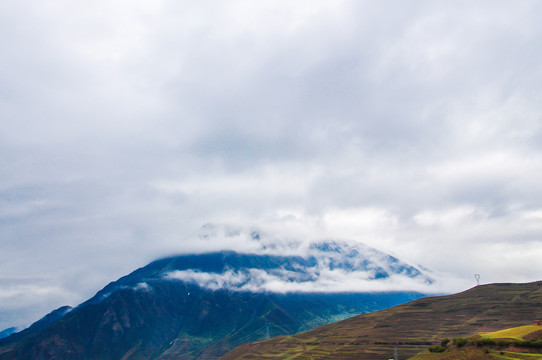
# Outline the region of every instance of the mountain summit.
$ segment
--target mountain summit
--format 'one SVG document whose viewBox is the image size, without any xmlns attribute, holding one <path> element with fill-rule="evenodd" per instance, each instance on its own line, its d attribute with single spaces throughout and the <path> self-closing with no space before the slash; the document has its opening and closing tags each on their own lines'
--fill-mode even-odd
<svg viewBox="0 0 542 360">
<path fill-rule="evenodd" d="M 305 256 L 249 255 L 244 255 L 233 252 L 225 252 L 210 254 L 181 256 L 162 260 L 155 264 L 158 271 L 152 276 L 161 276 L 168 279 L 192 283 L 211 290 L 224 289 L 237 291 L 284 293 L 291 292 L 373 292 L 377 283 L 401 282 L 406 283 L 416 282 L 430 285 L 434 281 L 416 268 L 406 264 L 391 256 L 362 245 L 351 246 L 344 243 L 330 242 L 322 242 L 310 246 Z M 168 262 L 168 267 L 159 267 Z M 394 290 L 392 285 L 386 290 Z"/>
<path fill-rule="evenodd" d="M 306 330 L 354 315 L 388 307 L 421 297 L 419 293 L 402 291 L 374 292 L 373 283 L 386 283 L 392 285 L 400 280 L 429 284 L 432 280 L 416 268 L 378 251 L 361 245 L 355 246 L 333 242 L 323 242 L 309 246 L 305 255 L 291 256 L 256 254 L 242 254 L 231 251 L 174 256 L 157 260 L 106 286 L 93 297 L 74 309 L 63 308 L 44 318 L 40 324 L 0 340 L 0 359 L 33 359 L 44 358 L 69 359 L 215 359 L 242 343 Z M 345 279 L 351 279 L 352 287 L 343 286 Z"/>
</svg>

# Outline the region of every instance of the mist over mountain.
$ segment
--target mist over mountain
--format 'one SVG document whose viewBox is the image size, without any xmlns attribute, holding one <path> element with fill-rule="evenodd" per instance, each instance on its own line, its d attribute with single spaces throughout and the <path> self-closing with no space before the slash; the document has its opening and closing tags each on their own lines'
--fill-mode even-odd
<svg viewBox="0 0 542 360">
<path fill-rule="evenodd" d="M 157 260 L 107 285 L 93 297 L 73 309 L 67 307 L 56 310 L 29 328 L 0 341 L 0 359 L 27 359 L 46 358 L 69 359 L 215 359 L 241 343 L 260 340 L 266 337 L 294 333 L 358 314 L 385 308 L 421 297 L 421 293 L 401 288 L 393 290 L 392 285 L 400 282 L 429 285 L 434 281 L 419 269 L 369 247 L 335 242 L 321 242 L 309 244 L 301 255 L 244 254 L 231 251 L 173 256 Z M 345 278 L 350 278 L 352 287 L 342 286 Z M 254 240 L 259 241 L 257 233 L 253 233 Z M 374 282 L 386 285 L 371 286 Z"/>
<path fill-rule="evenodd" d="M 441 293 L 439 276 L 427 269 L 409 264 L 381 251 L 358 242 L 322 240 L 300 240 L 300 238 L 278 238 L 272 234 L 255 229 L 223 225 L 207 224 L 201 230 L 198 236 L 200 243 L 207 241 L 216 248 L 233 249 L 237 252 L 268 256 L 276 261 L 276 265 L 264 264 L 230 264 L 227 259 L 222 268 L 209 266 L 207 262 L 199 264 L 193 263 L 192 268 L 183 267 L 164 275 L 169 278 L 181 280 L 198 284 L 209 289 L 226 288 L 237 291 L 272 292 L 359 292 L 382 291 L 415 290 L 426 293 Z"/>
</svg>

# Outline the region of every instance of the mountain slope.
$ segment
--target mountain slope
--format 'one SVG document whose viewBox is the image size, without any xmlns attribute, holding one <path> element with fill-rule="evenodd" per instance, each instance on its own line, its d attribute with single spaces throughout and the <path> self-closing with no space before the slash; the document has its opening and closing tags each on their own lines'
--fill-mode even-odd
<svg viewBox="0 0 542 360">
<path fill-rule="evenodd" d="M 16 328 L 15 327 L 11 327 L 0 331 L 0 339 L 7 337 L 14 333 L 16 330 Z"/>
<path fill-rule="evenodd" d="M 294 333 L 350 316 L 391 306 L 423 296 L 414 292 L 357 293 L 272 292 L 273 287 L 294 287 L 300 284 L 309 288 L 321 278 L 337 272 L 341 274 L 356 273 L 369 281 L 380 281 L 395 275 L 424 282 L 432 281 L 416 269 L 382 253 L 375 261 L 354 249 L 345 249 L 331 242 L 314 247 L 308 256 L 279 256 L 239 254 L 232 252 L 178 256 L 158 260 L 108 285 L 93 297 L 76 308 L 60 310 L 45 318 L 37 325 L 0 341 L 0 359 L 38 359 L 42 358 L 73 359 L 215 359 L 243 342 L 260 340 L 266 337 Z"/>
<path fill-rule="evenodd" d="M 358 316 L 292 336 L 280 337 L 240 346 L 223 357 L 224 360 L 237 359 L 274 359 L 278 358 L 299 359 L 376 359 L 393 358 L 394 347 L 397 346 L 401 359 L 407 358 L 427 349 L 428 345 L 440 343 L 440 339 L 467 336 L 474 333 L 484 333 L 526 324 L 542 319 L 542 281 L 528 284 L 497 284 L 480 286 L 458 294 L 448 296 L 425 298 L 377 312 Z"/>
</svg>

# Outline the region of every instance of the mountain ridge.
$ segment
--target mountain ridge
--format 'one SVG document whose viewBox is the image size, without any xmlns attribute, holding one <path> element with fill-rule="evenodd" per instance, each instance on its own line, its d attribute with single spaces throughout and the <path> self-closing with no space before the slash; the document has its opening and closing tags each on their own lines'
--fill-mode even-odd
<svg viewBox="0 0 542 360">
<path fill-rule="evenodd" d="M 0 340 L 0 360 L 45 358 L 68 359 L 179 359 L 217 358 L 243 342 L 259 340 L 271 335 L 291 334 L 357 314 L 391 306 L 424 296 L 415 292 L 341 292 L 275 291 L 268 284 L 290 285 L 290 290 L 301 283 L 308 287 L 316 281 L 333 279 L 329 275 L 354 273 L 366 277 L 366 281 L 383 281 L 392 276 L 407 277 L 423 283 L 428 278 L 417 269 L 381 253 L 380 258 L 391 261 L 389 265 L 379 259 L 377 263 L 357 252 L 340 248 L 312 249 L 313 257 L 244 254 L 228 251 L 203 254 L 172 256 L 156 260 L 107 285 L 94 296 L 73 309 L 65 309 L 51 315 L 63 315 L 39 331 L 25 331 Z"/>
</svg>

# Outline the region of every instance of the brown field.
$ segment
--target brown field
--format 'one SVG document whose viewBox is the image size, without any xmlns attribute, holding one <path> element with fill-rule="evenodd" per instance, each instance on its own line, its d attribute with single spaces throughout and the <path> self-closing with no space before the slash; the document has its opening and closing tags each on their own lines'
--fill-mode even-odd
<svg viewBox="0 0 542 360">
<path fill-rule="evenodd" d="M 496 284 L 480 286 L 458 294 L 446 296 L 424 298 L 385 310 L 358 316 L 292 336 L 274 338 L 260 342 L 244 344 L 222 357 L 223 360 L 246 359 L 355 359 L 380 360 L 393 358 L 394 348 L 397 347 L 400 359 L 406 359 L 426 350 L 431 344 L 439 344 L 443 338 L 465 337 L 474 334 L 481 334 L 532 323 L 542 320 L 542 282 L 524 284 Z M 482 354 L 475 359 L 493 358 Z"/>
</svg>

